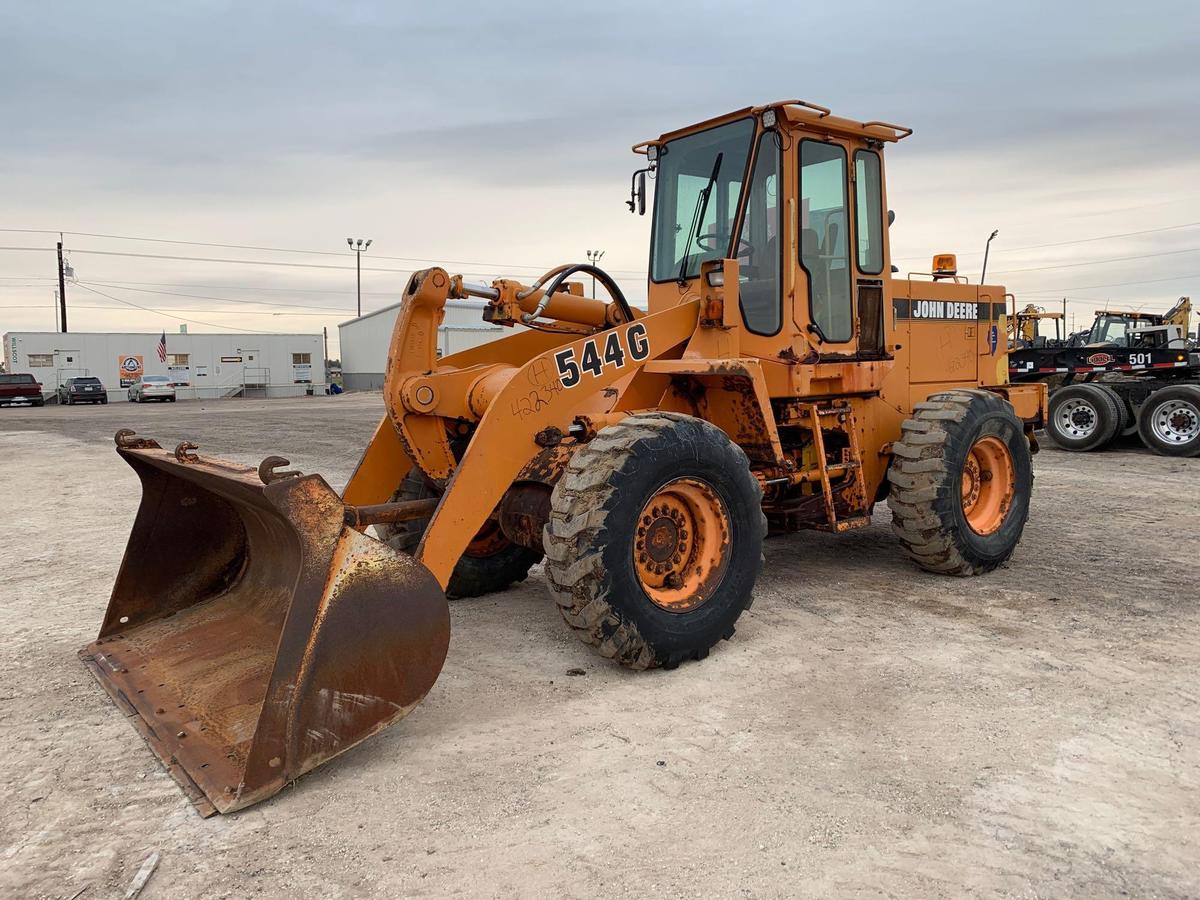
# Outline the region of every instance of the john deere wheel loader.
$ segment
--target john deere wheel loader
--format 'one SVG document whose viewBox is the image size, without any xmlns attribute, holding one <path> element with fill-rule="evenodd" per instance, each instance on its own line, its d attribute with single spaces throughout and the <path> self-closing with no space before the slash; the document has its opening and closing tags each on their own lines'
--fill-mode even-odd
<svg viewBox="0 0 1200 900">
<path fill-rule="evenodd" d="M 837 117 L 821 106 L 794 100 L 743 109 L 635 146 L 647 163 L 634 175 L 630 209 L 644 211 L 646 174 L 656 177 L 646 313 L 632 308 L 613 279 L 593 265 L 560 265 L 529 285 L 506 279 L 475 285 L 438 267 L 416 272 L 405 290 L 390 349 L 383 418 L 340 498 L 320 476 L 282 470 L 288 461 L 270 456 L 257 469 L 198 455 L 186 440 L 171 451 L 127 431 L 117 433 L 118 451 L 142 479 L 144 495 L 99 637 L 80 655 L 204 814 L 242 809 L 407 714 L 431 688 L 443 664 L 449 637 L 448 597 L 503 589 L 543 558 L 550 592 L 569 628 L 601 654 L 631 668 L 676 667 L 729 638 L 752 596 L 767 527 L 841 532 L 866 525 L 876 503 L 888 500 L 897 539 L 919 567 L 950 575 L 983 574 L 1010 559 L 1030 510 L 1032 431 L 1045 422 L 1045 387 L 1007 384 L 1003 288 L 969 284 L 954 272 L 953 257 L 937 257 L 931 277 L 891 275 L 882 151 L 912 130 Z M 484 320 L 516 329 L 504 339 L 439 360 L 435 340 L 448 298 L 485 298 Z M 608 299 L 585 297 L 580 280 L 594 275 Z"/>
</svg>

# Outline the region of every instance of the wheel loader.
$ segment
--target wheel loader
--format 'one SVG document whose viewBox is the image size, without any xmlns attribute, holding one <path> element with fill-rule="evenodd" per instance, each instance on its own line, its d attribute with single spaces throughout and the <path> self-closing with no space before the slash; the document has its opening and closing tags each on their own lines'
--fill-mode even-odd
<svg viewBox="0 0 1200 900">
<path fill-rule="evenodd" d="M 846 531 L 867 525 L 877 503 L 888 502 L 895 537 L 918 567 L 954 577 L 987 573 L 1011 557 L 1029 513 L 1035 431 L 1046 420 L 1045 386 L 1008 384 L 1004 288 L 967 283 L 950 254 L 935 257 L 931 273 L 898 276 L 890 263 L 883 153 L 912 130 L 880 121 L 853 121 L 807 101 L 791 100 L 743 109 L 635 145 L 644 162 L 631 178 L 630 210 L 645 213 L 647 177 L 654 181 L 647 310 L 633 307 L 610 275 L 592 264 L 560 265 L 530 284 L 504 278 L 480 285 L 436 267 L 413 273 L 404 292 L 389 351 L 381 420 L 341 496 L 318 475 L 287 470 L 287 460 L 269 456 L 257 468 L 200 455 L 188 440 L 171 449 L 124 429 L 116 435 L 117 450 L 142 479 L 143 497 L 99 636 L 80 656 L 204 815 L 245 808 L 409 713 L 431 688 L 444 662 L 449 638 L 449 599 L 505 589 L 542 561 L 549 593 L 570 629 L 603 656 L 631 669 L 670 668 L 708 656 L 750 605 L 768 531 Z M 494 342 L 439 359 L 436 338 L 448 299 L 486 300 L 483 319 L 514 331 Z"/>
</svg>

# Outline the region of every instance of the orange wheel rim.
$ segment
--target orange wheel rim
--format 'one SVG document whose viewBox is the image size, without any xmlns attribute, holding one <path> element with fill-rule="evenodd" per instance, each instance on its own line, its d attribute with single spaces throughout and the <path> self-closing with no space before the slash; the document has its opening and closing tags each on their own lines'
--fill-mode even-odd
<svg viewBox="0 0 1200 900">
<path fill-rule="evenodd" d="M 680 478 L 666 484 L 653 495 L 641 511 L 636 528 L 633 551 L 635 569 L 647 597 L 661 608 L 674 612 L 688 611 L 705 603 L 720 583 L 728 564 L 731 542 L 728 513 L 722 500 L 711 487 L 696 479 Z"/>
<path fill-rule="evenodd" d="M 465 555 L 473 557 L 487 557 L 491 556 L 508 546 L 509 542 L 503 533 L 498 523 L 493 519 L 489 519 L 480 529 L 465 550 Z"/>
<path fill-rule="evenodd" d="M 1015 495 L 1015 477 L 1011 453 L 1003 441 L 993 436 L 985 436 L 976 441 L 967 456 L 961 476 L 961 495 L 963 511 L 969 527 L 979 535 L 989 535 L 998 530 L 1007 517 Z"/>
</svg>

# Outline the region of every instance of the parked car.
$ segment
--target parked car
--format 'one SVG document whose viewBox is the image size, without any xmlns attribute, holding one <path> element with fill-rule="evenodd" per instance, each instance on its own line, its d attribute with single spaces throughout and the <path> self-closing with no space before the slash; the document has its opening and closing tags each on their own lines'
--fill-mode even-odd
<svg viewBox="0 0 1200 900">
<path fill-rule="evenodd" d="M 44 406 L 43 387 L 31 374 L 7 374 L 0 374 L 0 405 L 19 403 L 29 403 L 38 407 Z"/>
<path fill-rule="evenodd" d="M 175 387 L 167 376 L 146 375 L 130 385 L 127 394 L 128 402 L 144 402 L 151 400 L 175 402 L 176 398 Z"/>
<path fill-rule="evenodd" d="M 57 390 L 59 404 L 71 405 L 82 402 L 107 404 L 107 393 L 99 379 L 92 376 L 68 378 Z"/>
</svg>

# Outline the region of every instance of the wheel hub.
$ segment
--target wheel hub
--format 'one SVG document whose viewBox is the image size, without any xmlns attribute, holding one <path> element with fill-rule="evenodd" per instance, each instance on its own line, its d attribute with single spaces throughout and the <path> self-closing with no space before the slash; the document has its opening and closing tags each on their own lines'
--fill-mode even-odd
<svg viewBox="0 0 1200 900">
<path fill-rule="evenodd" d="M 1058 418 L 1062 432 L 1067 436 L 1079 439 L 1089 437 L 1097 427 L 1098 417 L 1094 408 L 1085 400 L 1074 398 L 1064 403 L 1058 412 Z"/>
<path fill-rule="evenodd" d="M 989 535 L 999 529 L 1007 517 L 1015 495 L 1015 473 L 1011 454 L 1006 444 L 997 437 L 989 435 L 978 439 L 970 450 L 964 463 L 961 478 L 961 497 L 963 512 L 969 527 L 979 535 Z"/>
<path fill-rule="evenodd" d="M 640 514 L 635 533 L 633 551 L 635 570 L 643 588 L 650 600 L 665 610 L 680 612 L 696 608 L 709 598 L 725 571 L 730 551 L 730 534 L 727 511 L 723 502 L 711 487 L 695 479 L 675 479 L 662 487 L 651 497 Z"/>
<path fill-rule="evenodd" d="M 1185 444 L 1200 437 L 1200 411 L 1187 402 L 1179 400 L 1172 400 L 1160 405 L 1153 413 L 1152 424 L 1157 437 L 1169 444 Z"/>
</svg>

